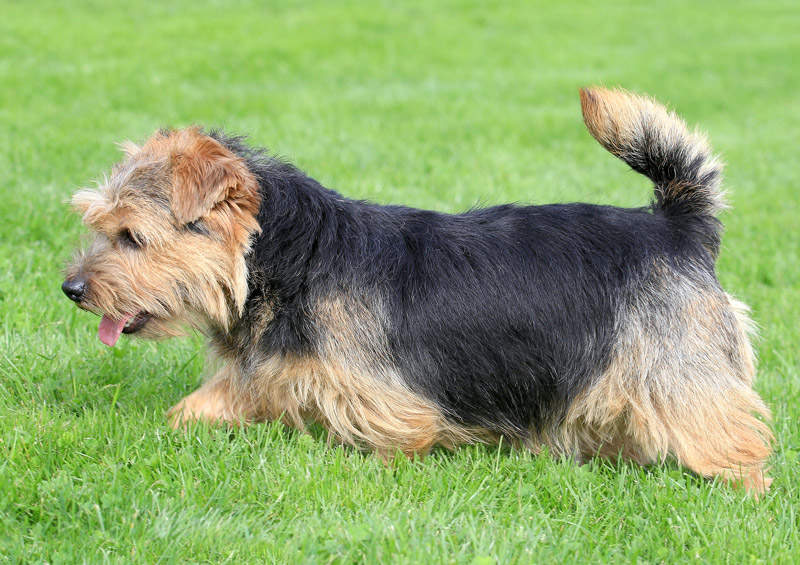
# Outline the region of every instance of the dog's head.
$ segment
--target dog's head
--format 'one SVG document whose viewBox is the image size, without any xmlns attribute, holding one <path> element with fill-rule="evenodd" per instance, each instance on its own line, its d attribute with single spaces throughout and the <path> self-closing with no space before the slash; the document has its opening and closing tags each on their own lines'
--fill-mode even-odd
<svg viewBox="0 0 800 565">
<path fill-rule="evenodd" d="M 121 145 L 126 155 L 98 190 L 81 190 L 73 196 L 72 203 L 94 235 L 93 241 L 77 254 L 67 269 L 62 289 L 78 306 L 102 316 L 98 332 L 100 341 L 112 347 L 122 333 L 138 333 L 149 338 L 176 335 L 186 323 L 193 325 L 214 324 L 226 328 L 243 307 L 247 291 L 246 257 L 253 234 L 260 230 L 256 217 L 260 203 L 258 184 L 246 162 L 213 137 L 196 127 L 182 130 L 158 132 L 141 147 L 128 143 Z"/>
</svg>

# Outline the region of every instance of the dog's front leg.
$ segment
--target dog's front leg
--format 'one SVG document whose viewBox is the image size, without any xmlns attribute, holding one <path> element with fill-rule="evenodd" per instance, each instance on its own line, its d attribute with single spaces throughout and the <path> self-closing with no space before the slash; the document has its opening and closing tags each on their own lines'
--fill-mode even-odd
<svg viewBox="0 0 800 565">
<path fill-rule="evenodd" d="M 229 365 L 222 368 L 209 380 L 194 392 L 185 397 L 168 411 L 167 416 L 172 427 L 176 429 L 194 421 L 202 420 L 211 423 L 227 422 L 236 424 L 247 421 L 250 416 L 249 403 L 244 402 L 235 373 Z"/>
</svg>

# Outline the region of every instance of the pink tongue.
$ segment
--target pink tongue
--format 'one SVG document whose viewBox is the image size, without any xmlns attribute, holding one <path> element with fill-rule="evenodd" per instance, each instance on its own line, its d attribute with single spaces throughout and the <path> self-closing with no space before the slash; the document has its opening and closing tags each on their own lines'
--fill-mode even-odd
<svg viewBox="0 0 800 565">
<path fill-rule="evenodd" d="M 118 340 L 126 323 L 134 316 L 132 315 L 128 315 L 119 320 L 115 320 L 104 314 L 99 325 L 98 332 L 98 336 L 101 342 L 110 347 L 114 346 Z"/>
</svg>

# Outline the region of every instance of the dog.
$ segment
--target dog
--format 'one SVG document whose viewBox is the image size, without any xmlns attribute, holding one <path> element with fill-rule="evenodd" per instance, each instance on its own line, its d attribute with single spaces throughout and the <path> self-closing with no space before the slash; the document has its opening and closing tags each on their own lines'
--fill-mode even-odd
<svg viewBox="0 0 800 565">
<path fill-rule="evenodd" d="M 167 413 L 176 428 L 195 421 L 246 423 L 278 419 L 302 430 L 308 422 L 319 422 L 340 442 L 375 451 L 383 457 L 423 455 L 434 446 L 497 441 L 580 460 L 598 456 L 651 464 L 669 457 L 702 477 L 716 477 L 759 494 L 771 484 L 763 467 L 771 452 L 770 412 L 752 387 L 755 371 L 747 307 L 722 290 L 714 272 L 723 228 L 716 215 L 726 205 L 720 187 L 722 167 L 701 134 L 690 132 L 681 119 L 651 99 L 624 91 L 593 87 L 579 92 L 585 124 L 600 144 L 655 184 L 652 205 L 631 209 L 579 203 L 536 206 L 504 205 L 451 214 L 352 200 L 326 188 L 295 167 L 235 137 L 197 127 L 158 131 L 142 146 L 124 142 L 125 156 L 98 190 L 77 191 L 71 202 L 96 237 L 67 267 L 62 289 L 79 307 L 102 316 L 97 333 L 101 342 L 113 347 L 122 333 L 151 338 L 173 337 L 193 327 L 206 335 L 222 369 Z"/>
</svg>

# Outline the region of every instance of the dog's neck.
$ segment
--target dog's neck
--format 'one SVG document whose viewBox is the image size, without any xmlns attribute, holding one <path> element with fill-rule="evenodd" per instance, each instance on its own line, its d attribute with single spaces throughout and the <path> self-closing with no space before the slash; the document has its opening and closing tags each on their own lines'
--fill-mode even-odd
<svg viewBox="0 0 800 565">
<path fill-rule="evenodd" d="M 335 268 L 330 253 L 320 253 L 321 249 L 337 245 L 340 235 L 331 219 L 339 214 L 347 213 L 353 203 L 324 187 L 292 166 L 278 161 L 262 161 L 252 165 L 252 170 L 258 180 L 262 198 L 257 218 L 261 231 L 254 234 L 250 251 L 246 256 L 248 293 L 243 312 L 227 333 L 214 341 L 225 342 L 225 348 L 239 349 L 256 345 L 260 351 L 301 351 L 309 348 L 314 339 L 304 320 L 314 303 L 323 293 L 328 273 Z M 272 312 L 272 318 L 267 325 L 263 319 L 265 310 Z M 253 328 L 260 328 L 256 335 Z"/>
</svg>

